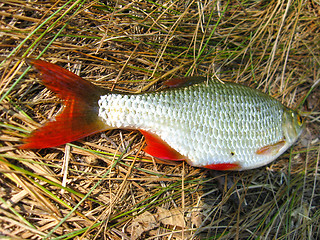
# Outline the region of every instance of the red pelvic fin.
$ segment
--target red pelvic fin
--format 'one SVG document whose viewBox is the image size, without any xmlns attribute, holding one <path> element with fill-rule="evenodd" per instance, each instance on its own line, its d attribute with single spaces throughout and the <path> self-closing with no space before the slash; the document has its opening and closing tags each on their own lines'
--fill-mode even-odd
<svg viewBox="0 0 320 240">
<path fill-rule="evenodd" d="M 219 164 L 212 164 L 204 166 L 205 168 L 213 170 L 237 170 L 241 169 L 241 166 L 237 163 L 221 163 Z"/>
<path fill-rule="evenodd" d="M 65 107 L 62 113 L 57 116 L 55 121 L 49 122 L 39 129 L 35 130 L 30 136 L 23 140 L 24 144 L 20 146 L 20 149 L 38 149 L 58 146 L 68 142 L 74 141 L 97 132 L 103 131 L 109 128 L 98 118 L 98 101 L 101 94 L 101 89 L 78 76 L 56 65 L 40 60 L 28 60 L 40 73 L 42 82 L 51 90 L 58 94 L 60 98 L 65 99 Z"/>
<path fill-rule="evenodd" d="M 207 78 L 205 77 L 195 76 L 190 77 L 174 78 L 173 78 L 166 81 L 163 84 L 168 87 L 172 88 L 176 88 L 189 86 L 195 84 L 201 83 L 207 80 Z"/>
<path fill-rule="evenodd" d="M 157 158 L 168 160 L 179 161 L 186 160 L 186 158 L 171 147 L 164 141 L 158 136 L 152 133 L 142 130 L 139 131 L 144 135 L 147 145 L 144 149 L 145 152 Z"/>
</svg>

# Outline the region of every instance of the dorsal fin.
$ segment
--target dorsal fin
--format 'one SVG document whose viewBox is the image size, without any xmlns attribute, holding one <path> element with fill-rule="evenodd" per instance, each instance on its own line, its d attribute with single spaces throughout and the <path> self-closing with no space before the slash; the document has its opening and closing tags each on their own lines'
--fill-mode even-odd
<svg viewBox="0 0 320 240">
<path fill-rule="evenodd" d="M 196 84 L 203 83 L 201 82 L 207 81 L 207 79 L 206 77 L 196 76 L 193 76 L 189 77 L 173 78 L 168 80 L 163 83 L 166 86 L 172 88 L 177 88 L 189 86 Z"/>
</svg>

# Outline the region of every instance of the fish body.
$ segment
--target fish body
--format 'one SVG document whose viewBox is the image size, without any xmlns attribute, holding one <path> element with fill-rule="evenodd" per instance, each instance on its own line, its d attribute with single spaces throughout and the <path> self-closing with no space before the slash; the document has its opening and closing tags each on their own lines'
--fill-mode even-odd
<svg viewBox="0 0 320 240">
<path fill-rule="evenodd" d="M 140 130 L 146 138 L 147 146 L 144 151 L 156 157 L 171 160 L 185 160 L 192 166 L 223 170 L 242 170 L 256 168 L 269 163 L 278 157 L 294 143 L 302 132 L 303 124 L 299 115 L 268 95 L 254 89 L 239 84 L 210 80 L 200 77 L 193 77 L 183 80 L 178 86 L 159 91 L 136 94 L 115 93 L 104 91 L 91 84 L 79 92 L 72 94 L 72 83 L 70 87 L 70 91 L 67 95 L 74 95 L 74 102 L 84 102 L 76 97 L 79 95 L 86 100 L 84 109 L 91 109 L 86 114 L 81 111 L 75 111 L 84 121 L 82 125 L 97 125 L 95 130 L 83 136 L 100 131 L 117 128 Z M 76 78 L 79 84 L 86 81 L 75 75 L 55 65 L 39 60 L 34 60 L 30 62 L 42 73 L 42 78 L 47 87 L 63 96 L 44 79 L 60 77 L 67 83 L 69 78 Z M 47 132 L 52 126 L 45 130 L 38 130 L 28 138 L 22 148 L 42 148 L 43 146 L 37 147 L 37 143 L 46 135 L 58 135 L 53 132 Z M 66 102 L 67 109 L 56 122 L 65 121 L 65 116 L 71 116 L 67 106 L 70 96 Z M 79 127 L 78 119 L 76 124 L 67 128 Z M 67 130 L 71 135 L 78 130 Z M 65 143 L 73 139 L 67 139 L 61 142 Z M 91 87 L 92 95 L 87 92 Z M 48 67 L 54 70 L 47 71 Z M 55 141 L 52 145 L 58 145 Z M 51 77 L 53 71 L 55 76 Z M 72 103 L 73 106 L 80 105 Z M 64 83 L 61 87 L 66 87 Z"/>
</svg>

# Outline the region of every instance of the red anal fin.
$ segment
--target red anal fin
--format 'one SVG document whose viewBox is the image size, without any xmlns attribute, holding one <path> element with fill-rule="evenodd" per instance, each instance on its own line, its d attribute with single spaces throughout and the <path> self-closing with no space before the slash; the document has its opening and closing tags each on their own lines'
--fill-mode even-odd
<svg viewBox="0 0 320 240">
<path fill-rule="evenodd" d="M 103 131 L 110 128 L 101 121 L 98 115 L 98 102 L 100 95 L 101 89 L 90 83 L 78 76 L 56 65 L 40 60 L 28 60 L 41 74 L 41 80 L 48 88 L 58 94 L 61 98 L 65 99 L 65 107 L 62 113 L 57 116 L 55 121 L 49 122 L 39 129 L 33 131 L 30 136 L 23 140 L 24 144 L 20 146 L 20 149 L 38 149 L 58 146 L 68 142 L 74 141 L 97 132 Z"/>
<path fill-rule="evenodd" d="M 164 141 L 158 136 L 152 133 L 142 130 L 139 131 L 144 135 L 147 145 L 144 149 L 145 152 L 157 158 L 168 160 L 179 161 L 186 160 L 186 158 L 171 147 Z"/>
<path fill-rule="evenodd" d="M 176 88 L 189 86 L 195 84 L 201 83 L 207 80 L 207 78 L 206 77 L 196 76 L 191 76 L 193 77 L 189 77 L 173 78 L 168 80 L 163 83 L 166 86 L 172 88 Z"/>
<path fill-rule="evenodd" d="M 284 140 L 280 140 L 280 141 L 274 144 L 265 146 L 261 148 L 256 151 L 256 154 L 261 155 L 276 155 L 285 144 L 287 142 Z"/>
<path fill-rule="evenodd" d="M 241 166 L 237 163 L 222 163 L 218 164 L 212 164 L 204 166 L 205 168 L 213 170 L 222 170 L 220 171 L 227 170 L 240 170 L 241 168 Z"/>
</svg>

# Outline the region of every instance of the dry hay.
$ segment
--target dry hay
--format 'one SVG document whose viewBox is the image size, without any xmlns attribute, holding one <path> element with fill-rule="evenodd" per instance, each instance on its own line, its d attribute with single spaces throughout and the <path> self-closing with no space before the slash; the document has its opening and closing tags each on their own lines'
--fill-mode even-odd
<svg viewBox="0 0 320 240">
<path fill-rule="evenodd" d="M 320 5 L 317 0 L 279 1 L 143 1 L 25 1 L 9 0 L 0 2 L 1 85 L 0 188 L 0 235 L 15 239 L 191 239 L 253 239 L 258 238 L 319 239 L 320 195 L 319 185 L 320 125 L 320 95 L 319 91 L 320 65 L 320 27 L 319 23 Z M 140 133 L 120 130 L 107 131 L 61 147 L 36 151 L 23 151 L 15 148 L 28 133 L 53 117 L 62 106 L 54 94 L 39 84 L 34 70 L 30 70 L 24 62 L 25 57 L 39 57 L 60 65 L 103 87 L 130 92 L 155 90 L 161 87 L 162 80 L 175 76 L 192 75 L 215 76 L 223 80 L 237 82 L 257 88 L 275 97 L 290 107 L 299 109 L 303 114 L 307 123 L 305 132 L 296 145 L 272 164 L 253 171 L 220 173 L 191 167 L 183 163 L 164 164 L 144 154 L 142 150 L 144 141 Z"/>
</svg>

